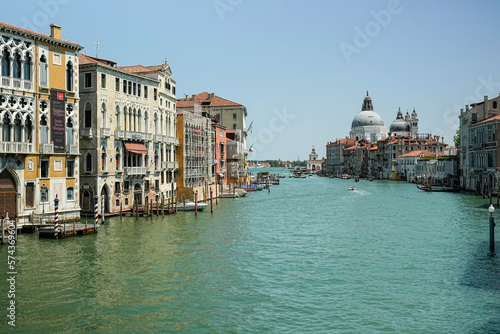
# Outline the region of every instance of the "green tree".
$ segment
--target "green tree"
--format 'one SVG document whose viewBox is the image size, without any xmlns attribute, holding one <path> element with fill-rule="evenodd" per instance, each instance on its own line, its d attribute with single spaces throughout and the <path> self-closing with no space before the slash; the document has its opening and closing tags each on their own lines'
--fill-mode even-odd
<svg viewBox="0 0 500 334">
<path fill-rule="evenodd" d="M 453 138 L 455 145 L 456 148 L 459 148 L 460 146 L 460 129 L 457 129 L 456 133 Z"/>
</svg>

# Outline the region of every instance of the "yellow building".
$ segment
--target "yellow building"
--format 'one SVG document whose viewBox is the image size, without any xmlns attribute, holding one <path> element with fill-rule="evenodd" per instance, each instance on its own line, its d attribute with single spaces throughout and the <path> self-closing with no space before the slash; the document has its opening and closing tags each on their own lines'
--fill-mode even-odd
<svg viewBox="0 0 500 334">
<path fill-rule="evenodd" d="M 78 52 L 83 48 L 79 45 L 61 39 L 61 27 L 52 23 L 49 36 L 42 34 L 0 22 L 0 169 L 0 213 L 12 217 L 17 216 L 21 222 L 29 220 L 52 220 L 54 216 L 56 196 L 59 200 L 59 220 L 78 218 L 80 214 L 78 195 L 78 164 L 79 160 L 78 131 Z"/>
</svg>

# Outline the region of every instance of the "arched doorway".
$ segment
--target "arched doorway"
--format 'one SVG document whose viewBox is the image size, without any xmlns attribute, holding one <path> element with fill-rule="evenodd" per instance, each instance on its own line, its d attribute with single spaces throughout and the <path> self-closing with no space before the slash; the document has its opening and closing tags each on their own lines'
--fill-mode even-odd
<svg viewBox="0 0 500 334">
<path fill-rule="evenodd" d="M 81 207 L 82 211 L 87 212 L 93 212 L 92 199 L 91 192 L 88 190 L 84 190 L 83 192 L 82 199 L 82 203 Z"/>
<path fill-rule="evenodd" d="M 104 213 L 109 213 L 110 211 L 110 204 L 109 187 L 106 185 L 104 185 L 101 191 L 101 201 L 104 196 Z"/>
<path fill-rule="evenodd" d="M 138 183 L 136 183 L 134 187 L 134 200 L 138 205 L 142 205 L 142 189 L 140 184 Z"/>
<path fill-rule="evenodd" d="M 14 218 L 17 213 L 17 194 L 16 183 L 14 177 L 9 171 L 5 170 L 0 173 L 0 214 L 4 217 L 8 211 L 9 218 Z"/>
</svg>

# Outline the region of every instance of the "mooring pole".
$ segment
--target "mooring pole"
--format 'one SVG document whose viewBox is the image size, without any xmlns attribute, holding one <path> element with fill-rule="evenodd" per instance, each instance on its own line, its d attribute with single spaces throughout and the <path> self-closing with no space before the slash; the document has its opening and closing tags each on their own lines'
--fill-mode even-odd
<svg viewBox="0 0 500 334">
<path fill-rule="evenodd" d="M 95 202 L 95 206 L 94 219 L 95 219 L 94 226 L 94 232 L 98 232 L 98 200 L 99 198 L 97 194 L 94 197 Z"/>
<path fill-rule="evenodd" d="M 213 194 L 211 186 L 210 188 L 210 197 L 211 211 L 213 214 Z"/>
<path fill-rule="evenodd" d="M 105 197 L 106 196 L 102 195 L 101 204 L 101 210 L 102 220 L 102 224 L 106 223 L 105 222 L 105 218 L 104 216 L 105 210 L 105 205 L 104 200 L 105 202 Z"/>
<path fill-rule="evenodd" d="M 55 213 L 54 230 L 54 238 L 58 238 L 59 227 L 58 220 L 58 209 L 59 201 L 58 196 L 56 193 L 56 197 L 54 201 L 55 203 Z"/>
<path fill-rule="evenodd" d="M 489 210 L 490 214 L 489 223 L 489 230 L 490 248 L 490 252 L 494 253 L 495 252 L 495 248 L 494 231 L 495 224 L 493 216 L 494 209 L 493 205 L 490 204 Z"/>
<path fill-rule="evenodd" d="M 197 207 L 198 195 L 198 191 L 195 192 L 195 198 L 194 196 L 195 202 L 195 215 L 197 215 Z"/>
</svg>

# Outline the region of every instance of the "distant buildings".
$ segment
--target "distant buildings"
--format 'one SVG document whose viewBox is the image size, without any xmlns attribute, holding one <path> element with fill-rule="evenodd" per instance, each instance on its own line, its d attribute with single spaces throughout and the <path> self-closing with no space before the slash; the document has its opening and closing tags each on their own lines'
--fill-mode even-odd
<svg viewBox="0 0 500 334">
<path fill-rule="evenodd" d="M 324 164 L 324 159 L 318 159 L 318 155 L 315 150 L 314 146 L 313 145 L 312 151 L 309 156 L 309 160 L 307 162 L 307 170 L 310 171 L 317 172 L 321 171 L 322 167 L 323 162 Z"/>
<path fill-rule="evenodd" d="M 354 117 L 350 133 L 350 138 L 341 139 L 327 143 L 326 148 L 327 154 L 325 168 L 325 172 L 333 175 L 346 173 L 385 179 L 410 179 L 409 175 L 415 171 L 401 168 L 400 163 L 408 160 L 403 159 L 398 162 L 399 157 L 413 157 L 415 151 L 428 151 L 435 155 L 444 154 L 447 144 L 438 136 L 418 133 L 418 116 L 414 109 L 412 114 L 406 113 L 405 118 L 399 108 L 396 118 L 391 124 L 388 132 L 381 117 L 373 109 L 372 98 L 367 94 L 363 101 L 362 110 Z"/>
<path fill-rule="evenodd" d="M 0 88 L 0 115 L 2 124 L 0 128 L 0 213 L 3 217 L 8 214 L 10 218 L 17 216 L 21 222 L 31 219 L 53 218 L 55 208 L 55 199 L 58 199 L 59 218 L 62 220 L 80 217 L 78 167 L 80 163 L 78 133 L 79 98 L 78 79 L 78 56 L 81 46 L 61 39 L 61 27 L 52 23 L 49 36 L 0 22 Z"/>
</svg>

